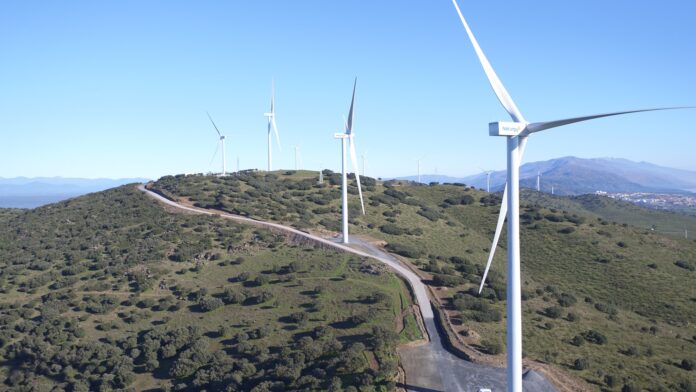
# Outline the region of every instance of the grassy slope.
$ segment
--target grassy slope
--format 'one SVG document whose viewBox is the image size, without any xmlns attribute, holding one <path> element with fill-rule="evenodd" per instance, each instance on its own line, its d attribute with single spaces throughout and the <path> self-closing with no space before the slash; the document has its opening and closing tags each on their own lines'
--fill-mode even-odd
<svg viewBox="0 0 696 392">
<path fill-rule="evenodd" d="M 676 266 L 676 260 L 696 261 L 695 242 L 663 235 L 637 227 L 612 223 L 635 215 L 633 210 L 622 211 L 622 203 L 611 204 L 611 208 L 588 210 L 574 200 L 568 212 L 531 205 L 523 207 L 522 249 L 525 302 L 525 351 L 528 356 L 565 367 L 591 382 L 611 390 L 604 377 L 611 374 L 619 387 L 632 381 L 647 388 L 677 389 L 682 381 L 694 379 L 694 374 L 675 366 L 680 360 L 694 356 L 696 328 L 696 273 Z M 411 260 L 421 268 L 450 275 L 460 280 L 447 291 L 453 298 L 457 293 L 470 303 L 478 300 L 464 293 L 478 284 L 492 236 L 499 205 L 486 206 L 478 201 L 487 194 L 471 189 L 453 185 L 420 186 L 409 183 L 388 183 L 402 200 L 384 197 L 385 185 L 366 179 L 364 188 L 368 213 L 364 216 L 359 215 L 356 195 L 350 199 L 352 231 L 416 249 Z M 247 173 L 239 178 L 167 177 L 157 182 L 155 186 L 169 194 L 190 198 L 200 205 L 287 223 L 303 228 L 325 227 L 334 230 L 340 214 L 340 194 L 337 186 L 314 187 L 317 174 L 308 172 L 276 172 L 270 175 Z M 482 312 L 469 305 L 464 311 L 448 309 L 463 324 L 457 330 L 470 330 L 489 340 L 504 333 L 504 322 L 476 322 Z M 504 287 L 504 234 L 494 264 L 490 288 Z M 572 338 L 590 329 L 598 331 L 607 337 L 607 344 L 599 345 L 586 342 L 578 347 L 569 343 Z M 562 293 L 571 294 L 578 302 L 562 310 L 560 319 L 542 315 L 545 308 L 556 306 Z M 404 229 L 421 229 L 422 233 L 392 235 L 379 229 L 390 222 Z M 497 301 L 492 290 L 486 290 L 486 312 L 504 309 L 504 301 Z M 474 203 L 466 205 L 447 205 L 443 200 L 472 195 Z M 433 222 L 417 213 L 425 206 L 441 217 Z M 638 210 L 642 215 L 658 217 L 666 222 L 674 214 Z M 586 359 L 590 367 L 580 371 L 571 369 L 578 358 Z M 568 321 L 568 312 L 577 316 L 578 320 Z M 337 184 L 337 176 L 324 176 Z"/>
<path fill-rule="evenodd" d="M 11 309 L 28 309 L 23 317 L 3 319 L 0 327 L 1 345 L 5 350 L 27 337 L 15 329 L 24 317 L 36 317 L 38 324 L 49 307 L 65 307 L 62 317 L 80 320 L 77 326 L 85 335 L 64 343 L 66 349 L 75 345 L 117 341 L 141 336 L 144 331 L 170 329 L 194 325 L 200 327 L 210 347 L 210 354 L 220 350 L 232 352 L 237 349 L 234 336 L 264 327 L 270 328 L 266 337 L 253 340 L 254 345 L 275 350 L 289 345 L 318 326 L 333 326 L 332 331 L 346 347 L 357 342 L 364 342 L 372 353 L 369 342 L 373 326 L 393 330 L 395 317 L 409 305 L 407 291 L 400 280 L 377 264 L 378 275 L 361 272 L 370 262 L 332 251 L 292 244 L 264 230 L 254 230 L 224 219 L 166 213 L 162 207 L 131 187 L 123 187 L 24 212 L 0 213 L 0 304 L 6 313 Z M 195 298 L 202 288 L 211 297 L 221 296 L 227 287 L 252 296 L 263 291 L 271 293 L 273 299 L 261 304 L 228 304 L 210 312 L 202 312 Z M 171 362 L 163 361 L 155 372 L 144 371 L 142 358 L 136 358 L 133 387 L 139 390 L 169 384 L 171 379 L 166 373 Z M 6 381 L 6 386 L 36 383 L 45 385 L 69 383 L 87 378 L 79 374 L 73 378 L 36 376 L 41 370 L 28 370 L 25 381 Z M 102 314 L 90 312 L 85 304 L 103 296 L 116 299 L 117 306 Z M 233 279 L 246 271 L 251 277 L 264 276 L 269 280 L 260 287 Z M 20 372 L 19 363 L 9 361 L 0 366 L 0 375 L 8 376 Z M 146 268 L 149 275 L 141 281 L 142 290 L 126 275 L 130 271 L 142 271 Z M 349 316 L 370 313 L 366 322 L 356 326 L 344 323 Z M 291 322 L 287 317 L 297 311 L 310 315 L 304 323 Z M 400 335 L 403 342 L 421 337 L 410 326 Z M 386 299 L 369 305 L 361 297 L 380 292 Z M 394 352 L 392 347 L 378 356 L 382 360 L 393 360 Z M 48 293 L 66 299 L 46 303 Z M 291 274 L 282 271 L 293 261 L 297 269 Z M 169 260 L 171 254 L 183 255 L 180 263 Z M 224 337 L 217 332 L 221 326 L 229 327 Z M 342 377 L 348 381 L 356 375 L 348 371 Z M 171 381 L 190 383 L 190 378 Z M 64 287 L 57 289 L 50 287 L 58 283 Z M 234 263 L 240 256 L 245 260 L 241 263 Z M 92 387 L 101 381 L 94 379 Z"/>
<path fill-rule="evenodd" d="M 546 193 L 540 193 L 533 191 L 523 191 L 523 199 L 529 203 L 541 205 L 603 218 L 605 220 L 647 229 L 653 228 L 655 231 L 675 237 L 683 237 L 685 228 L 690 232 L 696 233 L 696 217 L 689 215 L 667 211 L 644 208 L 631 203 L 596 195 L 583 195 L 571 197 L 555 197 Z"/>
</svg>

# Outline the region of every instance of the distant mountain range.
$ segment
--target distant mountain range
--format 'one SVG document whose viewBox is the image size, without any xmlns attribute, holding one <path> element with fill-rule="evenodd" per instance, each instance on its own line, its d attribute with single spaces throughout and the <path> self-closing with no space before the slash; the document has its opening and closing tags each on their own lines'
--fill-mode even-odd
<svg viewBox="0 0 696 392">
<path fill-rule="evenodd" d="M 46 177 L 26 178 L 28 177 L 0 178 L 0 208 L 32 208 L 89 193 L 100 191 L 129 183 L 144 182 L 149 180 L 142 178 L 104 179 L 106 178 L 92 179 L 76 178 Z"/>
<path fill-rule="evenodd" d="M 577 195 L 603 191 L 611 193 L 622 192 L 681 193 L 696 192 L 696 172 L 664 167 L 645 162 L 638 162 L 617 158 L 602 158 L 586 159 L 574 157 L 565 157 L 546 161 L 527 163 L 520 168 L 521 187 L 536 189 L 537 173 L 541 173 L 541 190 L 550 194 L 552 186 L 555 194 L 564 195 Z M 481 173 L 476 175 L 459 178 L 440 176 L 421 176 L 421 182 L 458 182 L 484 189 L 486 188 L 486 173 Z M 506 171 L 496 171 L 491 173 L 491 191 L 500 191 L 505 184 Z M 401 179 L 416 180 L 415 175 Z"/>
</svg>

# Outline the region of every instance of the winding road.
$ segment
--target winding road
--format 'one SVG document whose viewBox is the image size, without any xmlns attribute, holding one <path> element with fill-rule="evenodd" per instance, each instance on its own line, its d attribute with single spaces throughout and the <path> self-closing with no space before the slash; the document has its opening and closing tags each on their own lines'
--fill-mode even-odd
<svg viewBox="0 0 696 392">
<path fill-rule="evenodd" d="M 393 256 L 370 243 L 353 237 L 350 246 L 304 232 L 291 227 L 275 223 L 257 220 L 241 216 L 182 205 L 148 189 L 142 183 L 138 189 L 158 201 L 175 208 L 194 213 L 221 217 L 257 226 L 271 228 L 308 239 L 336 249 L 376 260 L 387 265 L 408 282 L 415 295 L 430 341 L 425 344 L 400 349 L 399 353 L 406 376 L 404 388 L 410 392 L 478 392 L 480 388 L 488 388 L 495 392 L 505 390 L 505 369 L 491 367 L 474 363 L 460 359 L 445 349 L 441 342 L 441 337 L 435 323 L 434 316 L 426 286 L 417 275 Z M 537 373 L 529 372 L 525 375 L 524 390 L 530 392 L 555 392 L 556 390 L 552 385 Z"/>
</svg>

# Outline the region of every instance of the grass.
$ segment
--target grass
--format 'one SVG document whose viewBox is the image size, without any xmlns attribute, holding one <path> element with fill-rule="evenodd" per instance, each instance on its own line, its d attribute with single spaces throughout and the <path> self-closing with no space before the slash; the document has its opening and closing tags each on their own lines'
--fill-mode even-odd
<svg viewBox="0 0 696 392">
<path fill-rule="evenodd" d="M 530 200 L 522 208 L 522 258 L 525 353 L 528 357 L 553 364 L 586 380 L 600 389 L 615 390 L 630 382 L 654 390 L 680 390 L 680 383 L 694 379 L 694 374 L 674 365 L 696 353 L 696 309 L 695 272 L 675 265 L 678 260 L 696 261 L 696 244 L 691 241 L 647 229 L 644 223 L 648 220 L 665 229 L 696 222 L 695 218 L 641 208 L 612 200 L 554 197 Z M 499 197 L 460 185 L 421 185 L 405 182 L 378 182 L 368 178 L 363 183 L 367 215 L 360 215 L 356 188 L 350 187 L 351 232 L 385 241 L 408 256 L 409 260 L 424 271 L 443 278 L 451 287 L 444 291 L 445 309 L 456 322 L 455 331 L 475 331 L 483 339 L 494 339 L 504 333 L 505 233 L 500 240 L 489 281 L 481 299 L 469 294 L 478 285 L 489 249 L 500 203 Z M 279 172 L 267 173 L 246 172 L 225 178 L 194 176 L 164 177 L 153 185 L 169 196 L 188 198 L 200 206 L 293 225 L 299 228 L 333 230 L 340 217 L 340 191 L 337 175 L 325 171 L 326 185 L 316 185 L 316 172 Z M 595 330 L 606 336 L 609 343 L 602 345 L 588 343 L 578 346 L 571 344 L 573 337 L 589 330 Z M 563 316 L 555 319 L 543 315 L 545 308 L 559 305 L 559 300 L 569 295 L 577 300 L 567 308 L 561 307 Z M 577 358 L 586 358 L 589 367 L 576 371 L 574 364 Z M 486 321 L 496 310 L 504 315 L 500 321 Z M 454 308 L 454 297 L 462 299 L 465 308 L 458 310 Z M 612 387 L 606 379 L 607 374 L 619 383 Z M 578 316 L 576 321 L 567 320 L 568 311 Z M 486 304 L 476 306 L 471 297 Z M 474 346 L 481 341 L 469 341 Z"/>
</svg>

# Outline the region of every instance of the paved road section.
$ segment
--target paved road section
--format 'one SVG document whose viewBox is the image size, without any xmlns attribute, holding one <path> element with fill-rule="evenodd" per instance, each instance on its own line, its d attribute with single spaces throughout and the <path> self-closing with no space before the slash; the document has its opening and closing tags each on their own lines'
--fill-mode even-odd
<svg viewBox="0 0 696 392">
<path fill-rule="evenodd" d="M 411 392 L 478 392 L 479 388 L 489 388 L 494 392 L 505 391 L 505 369 L 491 367 L 462 360 L 449 352 L 442 346 L 440 334 L 435 324 L 434 316 L 427 293 L 427 288 L 418 275 L 403 265 L 392 255 L 365 241 L 352 237 L 353 243 L 349 246 L 327 239 L 309 234 L 291 227 L 236 215 L 185 206 L 168 199 L 139 185 L 138 189 L 157 200 L 172 207 L 195 213 L 221 217 L 258 226 L 272 228 L 304 237 L 331 247 L 360 256 L 377 260 L 387 265 L 408 281 L 414 293 L 430 339 L 429 343 L 414 347 L 402 348 L 399 352 L 406 377 L 404 388 Z M 525 376 L 524 391 L 529 392 L 556 392 L 555 388 L 538 374 L 531 372 Z"/>
</svg>

